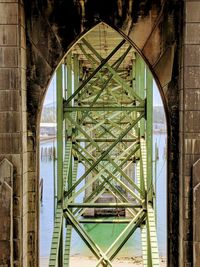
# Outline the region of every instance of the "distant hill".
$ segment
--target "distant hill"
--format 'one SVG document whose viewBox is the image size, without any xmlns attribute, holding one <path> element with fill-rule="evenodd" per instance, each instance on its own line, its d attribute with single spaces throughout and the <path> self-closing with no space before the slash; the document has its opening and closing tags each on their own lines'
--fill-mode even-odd
<svg viewBox="0 0 200 267">
<path fill-rule="evenodd" d="M 52 122 L 56 122 L 56 103 L 54 102 L 55 103 L 51 103 L 44 106 L 43 109 L 42 113 L 41 122 L 51 123 Z M 163 124 L 165 121 L 165 117 L 164 110 L 162 106 L 155 106 L 153 110 L 153 118 L 154 123 L 159 123 Z"/>
<path fill-rule="evenodd" d="M 52 123 L 56 122 L 56 105 L 55 103 L 52 103 L 45 105 L 43 108 L 41 119 L 41 122 L 46 123 Z"/>
</svg>

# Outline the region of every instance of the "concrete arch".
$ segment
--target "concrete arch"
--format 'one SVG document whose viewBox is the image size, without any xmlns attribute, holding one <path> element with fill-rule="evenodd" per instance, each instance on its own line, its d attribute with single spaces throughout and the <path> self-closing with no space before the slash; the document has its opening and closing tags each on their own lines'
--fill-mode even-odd
<svg viewBox="0 0 200 267">
<path fill-rule="evenodd" d="M 69 44 L 67 51 L 63 52 L 58 59 L 58 63 L 50 77 L 48 77 L 47 83 L 46 90 L 48 90 L 48 86 L 57 68 L 62 60 L 67 54 L 76 44 L 77 42 L 91 31 L 100 24 L 102 23 L 106 25 L 115 31 L 131 44 L 132 46 L 142 58 L 147 65 L 149 67 L 156 82 L 161 96 L 165 111 L 167 114 L 167 103 L 166 96 L 164 91 L 164 87 L 171 81 L 172 73 L 172 69 L 173 65 L 172 65 L 174 57 L 174 45 L 172 45 L 171 51 L 167 51 L 167 57 L 165 54 L 165 57 L 170 61 L 166 63 L 166 58 L 164 63 L 162 63 L 162 67 L 164 65 L 164 67 L 168 67 L 168 71 L 164 73 L 163 74 L 160 70 L 159 72 L 160 68 L 157 64 L 159 63 L 159 61 L 155 66 L 151 64 L 150 60 L 140 48 L 136 45 L 135 40 L 131 39 L 130 38 L 123 30 L 118 28 L 114 26 L 112 26 L 103 21 L 99 21 L 101 22 L 98 22 L 88 30 L 85 30 L 78 35 L 73 42 Z M 45 91 L 42 97 L 41 102 L 42 103 L 43 103 L 45 96 L 46 92 Z M 167 64 L 167 63 L 171 66 L 165 66 L 164 64 L 168 65 Z M 165 79 L 165 84 L 163 83 L 163 79 Z"/>
<path fill-rule="evenodd" d="M 40 97 L 42 98 L 50 78 L 64 55 L 77 40 L 97 24 L 102 21 L 106 23 L 111 27 L 116 30 L 132 43 L 137 49 L 151 69 L 158 84 L 163 98 L 166 98 L 163 88 L 167 86 L 171 80 L 173 64 L 174 60 L 175 48 L 177 41 L 175 37 L 176 25 L 174 16 L 170 14 L 168 20 L 164 20 L 163 14 L 171 8 L 165 2 L 161 5 L 159 1 L 154 5 L 149 4 L 143 7 L 140 3 L 132 4 L 130 0 L 125 4 L 112 2 L 104 15 L 104 0 L 101 4 L 97 1 L 97 8 L 92 17 L 88 10 L 95 9 L 90 0 L 84 4 L 79 2 L 75 3 L 69 0 L 68 5 L 63 1 L 42 4 L 38 1 L 26 6 L 25 7 L 27 18 L 27 26 L 28 64 L 28 73 L 29 75 L 28 84 L 30 95 L 33 88 L 35 98 L 37 98 L 36 103 L 40 103 Z M 75 23 L 75 19 L 63 21 L 63 9 L 70 11 L 71 7 L 71 12 L 76 11 L 74 17 L 78 19 Z M 165 26 L 167 30 L 166 24 L 172 24 L 167 33 L 163 33 Z M 117 18 L 111 17 L 112 11 L 117 14 Z M 134 12 L 133 10 L 137 5 L 137 8 Z M 132 17 L 133 13 L 138 15 Z M 166 42 L 165 38 L 171 40 Z M 34 109 L 34 102 L 31 108 Z M 44 77 L 49 77 L 44 80 Z M 163 72 L 163 65 L 165 67 Z M 67 22 L 69 25 L 67 28 Z"/>
<path fill-rule="evenodd" d="M 195 192 L 193 183 L 195 162 L 200 158 L 200 125 L 199 121 L 200 113 L 200 96 L 199 30 L 200 21 L 199 12 L 200 8 L 199 1 L 159 0 L 66 0 L 21 0 L 19 1 L 0 1 L 0 127 L 0 160 L 7 158 L 13 165 L 14 172 L 13 179 L 13 249 L 14 264 L 21 266 L 38 266 L 38 220 L 39 216 L 37 178 L 39 174 L 38 162 L 39 118 L 46 88 L 56 67 L 65 53 L 80 34 L 85 32 L 101 21 L 120 31 L 133 40 L 147 61 L 162 89 L 163 97 L 166 101 L 166 112 L 168 120 L 168 241 L 169 266 L 199 266 L 200 261 L 198 252 L 200 247 L 199 230 L 196 226 L 199 222 L 197 210 L 198 204 L 192 197 Z M 0 263 L 4 264 L 3 260 L 4 248 L 0 253 Z M 0 241 L 4 239 L 4 228 L 0 233 Z"/>
<path fill-rule="evenodd" d="M 168 126 L 168 254 L 169 266 L 178 266 L 178 205 L 178 137 L 177 133 L 178 111 L 178 62 L 179 50 L 177 49 L 179 42 L 177 31 L 179 17 L 176 12 L 180 4 L 173 1 L 176 8 L 172 8 L 168 1 L 157 1 L 153 4 L 148 1 L 124 1 L 110 1 L 109 4 L 105 1 L 96 1 L 96 6 L 94 7 L 91 1 L 66 1 L 32 1 L 32 3 L 25 2 L 26 26 L 27 60 L 27 93 L 28 127 L 29 133 L 28 142 L 32 147 L 36 161 L 31 163 L 32 167 L 38 175 L 39 171 L 38 143 L 39 123 L 43 100 L 51 78 L 54 72 L 62 58 L 74 43 L 84 34 L 89 30 L 102 21 L 119 32 L 126 39 L 127 39 L 135 46 L 150 68 L 159 87 L 163 99 L 167 117 Z M 38 235 L 38 214 L 36 214 L 36 235 Z M 35 242 L 36 250 L 38 242 L 38 238 Z"/>
</svg>

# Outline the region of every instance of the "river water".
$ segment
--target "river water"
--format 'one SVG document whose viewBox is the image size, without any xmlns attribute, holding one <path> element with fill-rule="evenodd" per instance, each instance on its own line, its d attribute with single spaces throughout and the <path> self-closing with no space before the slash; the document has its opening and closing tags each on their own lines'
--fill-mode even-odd
<svg viewBox="0 0 200 267">
<path fill-rule="evenodd" d="M 53 161 L 44 159 L 40 161 L 40 175 L 43 179 L 43 200 L 40 209 L 40 257 L 48 257 L 50 253 L 51 241 L 53 229 L 53 197 L 54 193 L 53 186 Z M 157 185 L 157 230 L 159 250 L 160 256 L 166 256 L 166 252 L 167 238 L 166 233 L 167 229 L 166 220 L 166 165 L 166 134 L 154 134 L 154 143 L 156 140 L 159 150 L 159 159 L 157 163 L 157 179 L 156 177 Z M 88 232 L 89 230 L 93 239 L 104 251 L 111 244 L 123 229 L 126 225 L 118 224 L 119 225 L 105 224 L 98 225 L 93 224 L 89 224 L 85 226 Z M 138 229 L 122 249 L 119 256 L 126 257 L 140 256 L 141 254 L 140 234 Z M 84 243 L 79 237 L 75 231 L 73 231 L 72 238 L 71 255 L 91 256 L 91 253 Z M 41 142 L 40 147 L 44 149 L 49 148 L 53 146 L 53 141 L 47 141 L 45 142 Z M 81 165 L 78 172 L 81 176 Z"/>
</svg>

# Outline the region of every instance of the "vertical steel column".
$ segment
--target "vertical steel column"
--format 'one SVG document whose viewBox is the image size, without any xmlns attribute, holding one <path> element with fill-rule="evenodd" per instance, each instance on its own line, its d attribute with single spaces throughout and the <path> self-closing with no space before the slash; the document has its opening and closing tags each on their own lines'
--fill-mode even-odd
<svg viewBox="0 0 200 267">
<path fill-rule="evenodd" d="M 66 99 L 72 95 L 72 55 L 70 52 L 67 56 L 67 88 L 65 96 Z M 71 124 L 67 118 L 68 113 L 65 113 L 65 118 L 66 132 L 66 137 L 65 139 L 67 143 L 72 142 L 71 140 L 72 136 L 72 128 Z M 72 185 L 72 159 L 68 159 L 70 160 L 70 164 L 69 169 L 70 174 L 68 178 L 68 187 L 69 189 Z M 70 101 L 68 105 L 71 106 L 72 104 Z"/>
<path fill-rule="evenodd" d="M 74 91 L 78 88 L 79 84 L 79 66 L 78 55 L 76 54 L 74 54 L 73 63 L 74 61 Z"/>
<path fill-rule="evenodd" d="M 151 73 L 149 69 L 147 67 L 146 72 L 146 132 L 147 152 L 147 187 L 148 201 L 152 203 L 153 201 L 153 189 L 152 191 L 153 183 L 152 164 L 153 138 L 153 111 L 152 113 L 153 105 L 153 78 Z"/>
<path fill-rule="evenodd" d="M 143 100 L 145 97 L 145 64 L 143 60 L 139 54 L 136 54 L 135 67 L 135 72 L 136 88 L 136 92 Z M 145 162 L 142 162 L 142 157 L 143 156 L 139 155 L 140 161 L 139 159 L 140 170 L 139 175 L 140 173 L 140 186 L 143 191 L 144 191 L 145 186 L 144 181 L 144 172 L 143 170 Z M 146 119 L 142 118 L 139 123 L 139 138 L 141 139 L 145 134 L 145 120 Z M 139 151 L 140 153 L 142 152 L 140 151 Z"/>
<path fill-rule="evenodd" d="M 58 69 L 56 73 L 57 94 L 57 192 L 58 202 L 60 202 L 62 201 L 63 189 L 63 96 L 62 77 L 63 77 L 62 70 L 62 64 Z"/>
<path fill-rule="evenodd" d="M 155 217 L 156 225 L 157 227 L 157 205 L 156 200 L 157 184 L 157 166 L 158 156 L 159 158 L 158 153 L 158 146 L 156 141 L 155 146 L 155 153 L 154 168 L 154 181 L 153 179 L 154 187 L 154 195 L 153 193 L 154 200 L 154 204 L 153 202 L 155 213 Z"/>
<path fill-rule="evenodd" d="M 139 76 L 140 72 L 140 66 L 139 57 L 136 52 L 135 57 L 135 78 L 134 76 L 135 80 L 135 90 L 136 94 L 140 95 L 139 94 L 140 89 L 139 91 L 140 84 L 139 82 L 140 82 Z M 137 127 L 135 127 L 136 131 L 136 133 L 139 137 L 140 131 L 140 126 L 139 128 L 140 121 Z M 135 112 L 136 113 L 135 115 L 137 118 L 137 113 Z"/>
<path fill-rule="evenodd" d="M 66 59 L 67 67 L 67 88 L 65 96 L 66 99 L 71 96 L 74 91 L 78 88 L 78 81 L 79 77 L 78 72 L 79 65 L 78 63 L 78 59 L 77 55 L 72 55 L 70 52 L 67 56 L 67 61 Z M 72 157 L 72 153 L 70 156 L 66 155 L 65 156 L 67 160 L 69 161 L 65 163 L 69 166 L 69 170 L 67 182 L 67 188 L 70 189 L 75 182 L 76 180 L 76 173 L 78 165 Z M 71 246 L 72 225 L 68 224 L 66 226 L 65 251 L 64 254 L 64 267 L 68 267 L 69 265 Z M 66 141 L 68 146 L 71 145 L 72 147 L 72 135 L 74 135 L 74 132 L 72 132 L 72 126 L 69 120 L 68 119 L 69 114 L 65 112 L 66 137 Z M 76 112 L 72 112 L 72 116 L 76 121 Z M 67 105 L 72 106 L 73 101 L 72 101 Z M 73 194 L 73 191 L 69 196 L 70 198 Z M 66 152 L 67 154 L 67 149 Z"/>
<path fill-rule="evenodd" d="M 137 59 L 139 66 L 139 71 L 138 75 L 139 83 L 138 94 L 143 100 L 145 97 L 145 65 L 144 61 L 141 56 L 140 57 L 137 53 Z M 143 117 L 140 122 L 140 136 L 143 137 L 144 137 L 145 133 L 145 121 Z"/>
<path fill-rule="evenodd" d="M 66 84 L 65 99 L 66 99 L 72 95 L 72 56 L 71 52 L 69 52 L 66 58 L 66 74 L 65 72 L 66 80 Z M 71 239 L 72 229 L 71 225 L 67 224 L 66 227 L 65 249 L 64 252 L 64 266 L 68 267 L 69 265 L 70 252 L 71 244 Z M 65 113 L 65 136 L 66 148 L 65 153 L 69 153 L 67 147 L 71 145 L 72 141 L 71 139 L 72 137 L 72 130 L 71 123 L 67 119 L 68 113 Z M 66 180 L 67 184 L 67 189 L 71 188 L 72 184 L 72 156 L 70 152 L 70 155 L 65 155 L 66 161 L 67 159 L 66 165 L 68 166 L 69 170 L 68 174 L 64 174 L 68 176 Z M 69 106 L 71 106 L 72 105 L 70 101 Z M 66 173 L 66 170 L 62 170 L 65 171 Z"/>
<path fill-rule="evenodd" d="M 78 56 L 79 55 L 75 54 L 73 56 L 73 76 L 72 74 L 73 78 L 73 88 L 71 92 L 71 95 L 76 89 L 77 91 L 77 89 L 79 85 L 79 63 Z M 76 169 L 78 168 L 78 164 L 77 163 L 77 167 L 75 161 L 73 158 L 73 172 L 76 173 Z M 72 175 L 72 186 L 76 181 L 76 175 Z M 74 112 L 73 115 L 74 120 L 76 121 L 77 113 L 78 112 Z M 72 135 L 76 135 L 78 133 L 73 132 Z"/>
<path fill-rule="evenodd" d="M 57 201 L 57 195 L 56 188 L 57 190 L 56 186 L 57 188 L 56 181 L 56 152 L 55 143 L 53 140 L 53 176 L 54 180 L 53 178 L 54 186 L 53 184 L 54 194 L 54 218 L 55 220 L 56 211 L 57 202 L 56 204 Z"/>
<path fill-rule="evenodd" d="M 152 136 L 153 132 L 152 130 L 153 122 L 152 114 L 153 96 L 152 90 L 153 90 L 152 84 L 153 82 L 152 75 L 149 70 L 150 69 L 146 68 L 146 137 L 147 157 L 147 210 L 149 207 L 149 201 L 152 205 L 153 203 L 153 192 L 152 188 L 153 184 L 152 185 L 153 180 L 152 169 L 152 150 L 153 148 L 152 144 L 153 140 Z M 151 232 L 149 218 L 147 221 L 147 242 L 148 252 L 147 250 L 148 256 L 148 267 L 153 267 L 152 258 L 152 247 L 150 235 L 151 235 L 150 230 Z M 148 215 L 149 217 L 149 212 Z"/>
<path fill-rule="evenodd" d="M 66 60 L 67 66 L 67 89 L 65 95 L 65 99 L 69 98 L 72 94 L 72 56 L 70 52 L 67 56 Z M 66 128 L 66 132 L 67 136 L 71 136 L 72 132 L 71 124 L 68 124 Z M 68 105 L 71 106 L 72 104 L 71 100 Z"/>
<path fill-rule="evenodd" d="M 60 65 L 56 72 L 57 102 L 57 203 L 63 204 L 62 203 L 63 197 L 63 83 L 62 85 L 63 78 L 62 69 L 62 65 Z M 63 236 L 62 231 L 61 229 L 61 233 L 59 245 L 59 250 L 58 267 L 62 267 L 63 263 Z"/>
</svg>

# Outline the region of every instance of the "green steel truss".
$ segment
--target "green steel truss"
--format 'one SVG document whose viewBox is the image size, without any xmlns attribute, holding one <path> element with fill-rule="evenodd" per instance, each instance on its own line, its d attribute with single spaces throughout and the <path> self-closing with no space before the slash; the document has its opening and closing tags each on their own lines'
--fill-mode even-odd
<svg viewBox="0 0 200 267">
<path fill-rule="evenodd" d="M 153 81 L 151 73 L 141 58 L 125 40 L 120 41 L 104 59 L 96 49 L 85 39 L 81 39 L 77 46 L 90 66 L 86 68 L 75 49 L 68 54 L 56 71 L 57 87 L 57 192 L 56 196 L 57 200 L 53 235 L 49 266 L 69 266 L 70 249 L 72 230 L 74 228 L 97 259 L 96 266 L 113 266 L 113 260 L 126 242 L 137 228 L 141 229 L 143 261 L 144 266 L 153 267 L 159 266 L 159 258 L 157 242 L 155 217 L 152 166 L 152 103 Z M 103 252 L 83 226 L 87 223 L 125 223 L 126 227 L 107 250 Z M 120 209 L 126 217 L 99 217 L 95 215 L 97 210 L 101 212 L 110 211 L 115 213 Z M 84 167 L 84 173 L 78 176 L 78 169 L 81 163 Z M 130 59 L 128 68 L 124 62 L 128 56 Z M 108 202 L 105 200 L 108 195 L 115 201 Z M 84 198 L 80 197 L 84 194 Z"/>
</svg>

